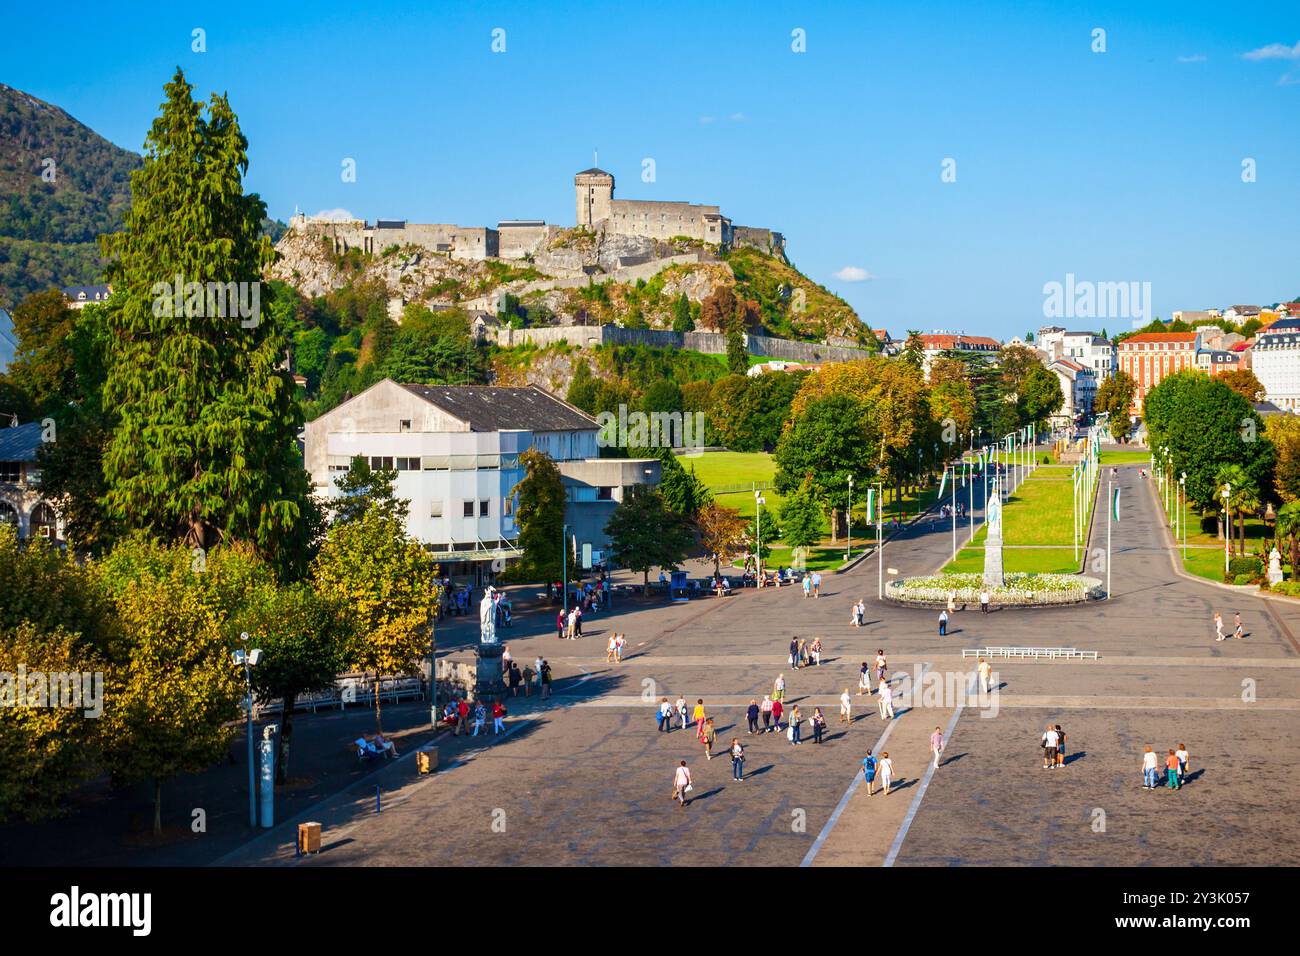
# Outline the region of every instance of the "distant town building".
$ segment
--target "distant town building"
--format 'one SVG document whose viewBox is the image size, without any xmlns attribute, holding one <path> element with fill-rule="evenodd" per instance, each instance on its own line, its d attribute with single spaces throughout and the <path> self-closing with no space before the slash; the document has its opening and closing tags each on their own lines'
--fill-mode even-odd
<svg viewBox="0 0 1300 956">
<path fill-rule="evenodd" d="M 111 295 L 112 289 L 111 285 L 104 284 L 101 285 L 77 286 L 65 288 L 61 290 L 71 307 L 75 309 L 80 309 L 89 304 L 104 302 L 108 300 Z"/>
<path fill-rule="evenodd" d="M 604 526 L 627 491 L 636 484 L 658 485 L 660 473 L 659 459 L 599 458 L 597 421 L 538 387 L 401 385 L 387 378 L 305 425 L 304 460 L 316 493 L 328 500 L 339 495 L 335 480 L 347 473 L 354 456 L 366 457 L 371 466 L 396 469 L 395 494 L 410 501 L 407 531 L 426 545 L 448 573 L 472 575 L 479 582 L 491 579 L 491 561 L 519 557 L 515 487 L 524 476 L 518 454 L 532 447 L 546 452 L 561 470 L 567 493 L 566 519 L 579 546 L 608 547 Z"/>
<path fill-rule="evenodd" d="M 1181 321 L 1188 324 L 1194 324 L 1199 321 L 1216 321 L 1222 317 L 1222 312 L 1216 308 L 1208 310 L 1180 310 L 1172 312 L 1171 317 L 1173 321 Z"/>
<path fill-rule="evenodd" d="M 1003 345 L 995 339 L 982 336 L 972 336 L 959 331 L 936 330 L 919 336 L 923 351 L 923 368 L 927 379 L 932 361 L 946 352 L 952 351 L 982 354 L 994 360 Z"/>
<path fill-rule="evenodd" d="M 1150 332 L 1137 334 L 1121 341 L 1118 346 L 1116 359 L 1119 369 L 1131 376 L 1136 384 L 1133 406 L 1130 410 L 1131 415 L 1140 415 L 1146 395 L 1167 376 L 1175 372 L 1197 367 L 1196 355 L 1200 335 L 1196 332 Z"/>
<path fill-rule="evenodd" d="M 1110 341 L 1091 331 L 1068 331 L 1061 327 L 1052 326 L 1040 328 L 1035 344 L 1053 360 L 1065 358 L 1091 371 L 1096 382 L 1100 383 L 1112 375 L 1115 367 L 1115 347 Z"/>
<path fill-rule="evenodd" d="M 1063 397 L 1063 404 L 1056 414 L 1052 416 L 1051 423 L 1054 427 L 1069 427 L 1078 421 L 1092 415 L 1098 382 L 1095 371 L 1069 358 L 1055 358 L 1047 362 L 1047 368 L 1058 376 Z"/>
<path fill-rule="evenodd" d="M 1236 325 L 1240 325 L 1250 319 L 1260 319 L 1261 307 L 1254 305 L 1234 305 L 1223 311 L 1222 317 Z"/>
<path fill-rule="evenodd" d="M 1261 331 L 1251 351 L 1250 365 L 1265 391 L 1265 400 L 1288 412 L 1300 412 L 1300 318 L 1278 319 L 1267 331 Z"/>
<path fill-rule="evenodd" d="M 751 365 L 746 373 L 750 378 L 774 372 L 817 372 L 823 367 L 819 364 L 808 364 L 791 361 L 775 360 Z"/>
<path fill-rule="evenodd" d="M 16 528 L 19 538 L 43 537 L 57 542 L 63 539 L 63 525 L 53 504 L 42 497 L 39 486 L 40 470 L 37 464 L 37 455 L 42 443 L 43 427 L 38 421 L 5 428 L 0 422 L 0 521 Z"/>
</svg>

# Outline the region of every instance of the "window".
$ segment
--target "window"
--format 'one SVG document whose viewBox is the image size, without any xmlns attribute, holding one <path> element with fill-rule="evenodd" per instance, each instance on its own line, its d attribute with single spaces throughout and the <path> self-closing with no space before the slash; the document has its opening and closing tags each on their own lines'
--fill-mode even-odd
<svg viewBox="0 0 1300 956">
<path fill-rule="evenodd" d="M 420 470 L 420 458 L 416 457 L 398 457 L 396 460 L 397 471 L 416 471 Z"/>
<path fill-rule="evenodd" d="M 5 461 L 0 463 L 0 482 L 17 483 L 21 480 L 21 463 L 14 461 Z"/>
<path fill-rule="evenodd" d="M 432 500 L 430 507 L 430 518 L 441 518 L 443 515 L 443 504 L 442 500 Z"/>
<path fill-rule="evenodd" d="M 514 502 L 513 497 L 508 496 L 503 499 L 503 507 L 502 512 L 504 516 L 509 517 L 513 516 L 514 512 Z"/>
<path fill-rule="evenodd" d="M 463 516 L 469 518 L 474 517 L 474 500 L 467 499 L 463 501 Z"/>
<path fill-rule="evenodd" d="M 482 499 L 479 503 L 479 516 L 484 517 L 488 516 L 490 512 L 489 505 L 490 507 L 490 499 Z"/>
<path fill-rule="evenodd" d="M 394 466 L 394 459 L 390 456 L 372 456 L 370 460 L 370 466 L 372 470 L 393 470 Z"/>
<path fill-rule="evenodd" d="M 412 423 L 408 418 L 407 420 L 399 420 L 399 432 L 410 432 Z"/>
<path fill-rule="evenodd" d="M 613 500 L 613 494 L 614 490 L 613 486 L 600 486 L 598 490 L 597 500 L 608 501 Z"/>
</svg>

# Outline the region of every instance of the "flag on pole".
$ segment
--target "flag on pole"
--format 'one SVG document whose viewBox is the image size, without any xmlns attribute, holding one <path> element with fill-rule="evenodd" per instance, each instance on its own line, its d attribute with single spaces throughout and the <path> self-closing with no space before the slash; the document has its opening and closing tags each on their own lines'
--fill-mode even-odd
<svg viewBox="0 0 1300 956">
<path fill-rule="evenodd" d="M 1120 522 L 1120 487 L 1116 486 L 1112 492 L 1111 517 L 1116 522 Z"/>
<path fill-rule="evenodd" d="M 876 519 L 875 509 L 876 501 L 876 488 L 869 488 L 867 495 L 866 506 L 867 514 L 866 519 L 868 523 L 874 523 Z"/>
<path fill-rule="evenodd" d="M 947 468 L 945 467 L 942 477 L 939 491 L 937 497 L 939 499 L 943 499 L 946 486 L 947 474 Z"/>
</svg>

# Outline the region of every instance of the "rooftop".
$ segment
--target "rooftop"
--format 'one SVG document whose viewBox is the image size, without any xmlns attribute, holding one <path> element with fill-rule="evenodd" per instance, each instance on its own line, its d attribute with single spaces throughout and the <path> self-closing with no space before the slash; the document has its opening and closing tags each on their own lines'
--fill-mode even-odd
<svg viewBox="0 0 1300 956">
<path fill-rule="evenodd" d="M 31 422 L 20 426 L 0 428 L 0 461 L 11 461 L 34 462 L 37 457 L 37 452 L 41 444 L 42 426 L 37 422 Z"/>
<path fill-rule="evenodd" d="M 1120 344 L 1121 347 L 1134 343 L 1170 343 L 1175 342 L 1192 344 L 1196 339 L 1198 332 L 1148 332 L 1135 335 L 1123 340 Z"/>
<path fill-rule="evenodd" d="M 468 423 L 472 431 L 483 432 L 506 430 L 526 430 L 536 432 L 596 429 L 599 424 L 580 410 L 536 387 L 460 386 L 446 386 L 403 384 L 403 388 L 457 418 Z"/>
</svg>

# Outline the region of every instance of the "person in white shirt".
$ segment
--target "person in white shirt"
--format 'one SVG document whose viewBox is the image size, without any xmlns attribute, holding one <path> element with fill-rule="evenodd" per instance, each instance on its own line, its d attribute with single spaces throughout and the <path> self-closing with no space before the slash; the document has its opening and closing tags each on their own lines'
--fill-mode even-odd
<svg viewBox="0 0 1300 956">
<path fill-rule="evenodd" d="M 1180 786 L 1184 782 L 1189 766 L 1190 756 L 1185 743 L 1180 743 L 1176 755 L 1179 765 L 1178 774 Z"/>
<path fill-rule="evenodd" d="M 1053 724 L 1048 724 L 1046 729 L 1042 736 L 1041 741 L 1043 752 L 1043 769 L 1053 769 L 1056 764 L 1056 755 L 1059 742 L 1059 737 Z"/>
<path fill-rule="evenodd" d="M 883 794 L 888 795 L 890 791 L 890 785 L 894 775 L 895 769 L 889 756 L 889 752 L 883 752 L 879 761 L 877 769 L 878 775 L 883 786 Z"/>
<path fill-rule="evenodd" d="M 990 600 L 990 595 L 987 589 L 980 592 L 981 611 L 987 614 Z"/>
<path fill-rule="evenodd" d="M 670 732 L 671 728 L 673 708 L 666 696 L 662 700 L 658 710 L 659 732 Z"/>
<path fill-rule="evenodd" d="M 840 721 L 843 722 L 851 723 L 851 699 L 848 688 L 845 688 L 840 697 Z"/>
<path fill-rule="evenodd" d="M 977 670 L 982 693 L 986 695 L 990 692 L 991 670 L 991 666 L 986 658 L 980 657 Z"/>
<path fill-rule="evenodd" d="M 578 610 L 576 606 L 569 612 L 567 623 L 567 640 L 575 640 L 575 633 L 578 617 Z"/>
<path fill-rule="evenodd" d="M 675 702 L 675 709 L 680 719 L 681 729 L 685 731 L 687 724 L 687 704 L 684 695 L 679 695 Z"/>
<path fill-rule="evenodd" d="M 674 773 L 672 798 L 679 802 L 679 806 L 684 809 L 687 803 L 687 793 L 691 788 L 691 775 L 685 760 L 682 760 Z"/>
<path fill-rule="evenodd" d="M 1150 791 L 1156 789 L 1157 773 L 1157 758 L 1151 746 L 1147 745 L 1144 750 L 1142 764 L 1143 777 L 1144 781 L 1142 789 Z"/>
<path fill-rule="evenodd" d="M 893 699 L 892 690 L 887 681 L 881 680 L 878 691 L 879 693 L 879 708 L 881 719 L 893 719 L 895 716 L 893 706 Z"/>
</svg>

